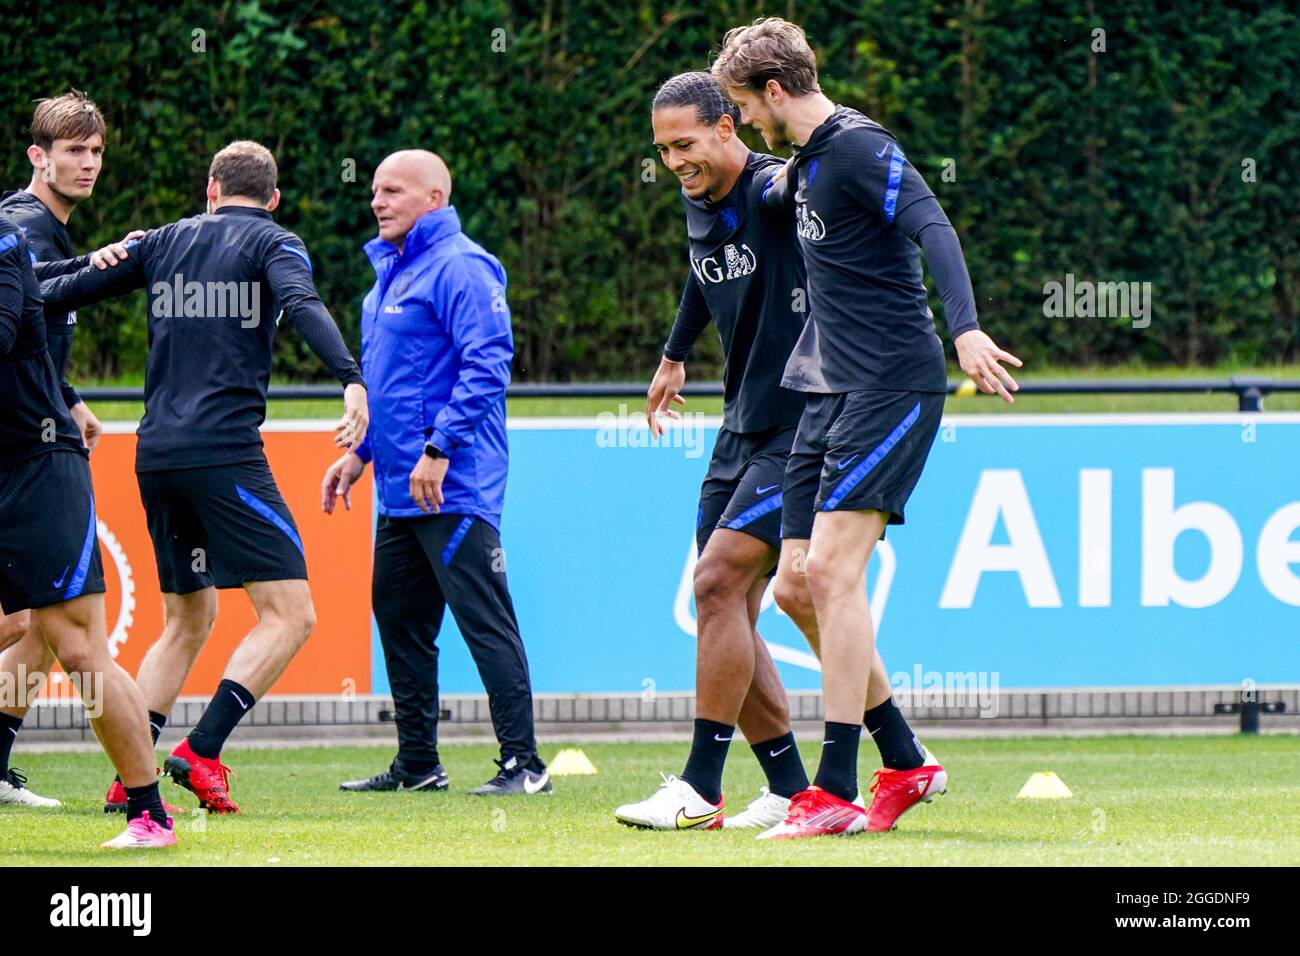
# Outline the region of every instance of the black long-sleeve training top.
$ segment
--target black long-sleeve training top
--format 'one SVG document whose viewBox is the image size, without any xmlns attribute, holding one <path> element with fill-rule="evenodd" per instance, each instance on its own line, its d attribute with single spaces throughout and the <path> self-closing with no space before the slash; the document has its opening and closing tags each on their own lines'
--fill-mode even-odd
<svg viewBox="0 0 1300 956">
<path fill-rule="evenodd" d="M 313 286 L 311 261 L 300 238 L 278 225 L 264 209 L 226 205 L 212 213 L 187 218 L 148 232 L 117 266 L 104 270 L 89 267 L 40 283 L 47 307 L 75 308 L 144 287 L 148 298 L 148 353 L 145 388 L 146 410 L 138 431 L 137 472 L 216 465 L 255 459 L 263 454 L 259 427 L 264 420 L 275 330 L 281 311 L 343 385 L 363 384 L 360 370 Z"/>
<path fill-rule="evenodd" d="M 923 250 L 942 299 L 950 338 L 978 328 L 974 297 L 958 238 L 934 195 L 889 131 L 851 108 L 839 106 L 796 153 L 793 174 L 798 185 L 793 197 L 797 231 L 807 271 L 812 317 L 786 369 L 786 386 L 839 393 L 860 389 L 946 391 L 946 367 L 942 345 L 935 331 L 922 279 L 919 252 Z"/>
<path fill-rule="evenodd" d="M 761 192 L 784 161 L 766 154 L 752 152 L 744 169 L 730 193 L 716 202 L 684 196 L 692 272 L 687 276 L 674 325 L 663 354 L 672 361 L 683 361 L 711 318 L 716 326 L 724 349 L 724 427 L 737 432 L 754 432 L 797 423 L 805 401 L 802 395 L 781 387 L 782 372 L 807 318 L 804 268 L 788 210 L 766 208 Z"/>
<path fill-rule="evenodd" d="M 38 197 L 24 189 L 5 193 L 0 199 L 0 212 L 6 215 L 17 225 L 27 241 L 37 278 L 42 279 L 64 272 L 82 268 L 88 264 L 89 255 L 76 256 L 66 227 Z M 63 397 L 69 409 L 80 401 L 80 396 L 66 378 L 73 333 L 78 319 L 74 310 L 45 308 L 47 346 L 59 377 Z"/>
<path fill-rule="evenodd" d="M 46 319 L 31 261 L 31 248 L 17 223 L 0 212 L 0 469 L 10 468 L 34 456 L 65 447 L 85 455 L 79 431 L 70 416 L 60 388 L 58 375 L 46 344 Z"/>
</svg>

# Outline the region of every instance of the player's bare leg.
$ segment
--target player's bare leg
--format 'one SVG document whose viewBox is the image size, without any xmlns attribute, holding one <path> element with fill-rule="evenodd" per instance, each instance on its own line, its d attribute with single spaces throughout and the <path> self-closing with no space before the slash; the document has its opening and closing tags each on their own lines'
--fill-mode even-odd
<svg viewBox="0 0 1300 956">
<path fill-rule="evenodd" d="M 24 611 L 14 615 L 0 615 L 0 643 L 5 649 L 0 655 L 0 673 L 8 674 L 17 693 L 12 699 L 0 700 L 0 804 L 44 808 L 61 807 L 60 801 L 38 795 L 28 787 L 26 777 L 10 767 L 11 752 L 32 701 L 29 695 L 37 690 L 32 686 L 37 682 L 43 683 L 53 664 L 54 658 L 30 612 Z"/>
<path fill-rule="evenodd" d="M 903 811 L 946 787 L 946 774 L 938 764 L 924 764 L 908 770 L 881 769 L 876 776 L 873 804 L 865 815 L 848 804 L 858 791 L 856 767 L 863 709 L 869 724 L 878 711 L 867 708 L 873 670 L 880 666 L 866 592 L 866 566 L 888 522 L 887 513 L 868 511 L 820 512 L 815 520 L 806 569 L 807 581 L 819 628 L 827 725 L 816 782 L 783 824 L 763 834 L 770 839 L 817 833 L 891 829 Z M 876 707 L 894 707 L 888 697 Z M 901 728 L 896 724 L 891 727 L 891 736 Z"/>
<path fill-rule="evenodd" d="M 164 627 L 161 635 L 147 651 L 138 671 L 136 681 L 145 697 L 152 740 L 155 745 L 186 679 L 214 624 L 217 608 L 216 590 L 207 588 L 187 594 L 164 593 Z M 104 804 L 104 812 L 119 812 L 126 807 L 126 796 L 120 779 L 115 779 L 109 787 Z M 168 813 L 184 812 L 166 803 Z"/>
<path fill-rule="evenodd" d="M 26 610 L 6 615 L 0 607 L 0 650 L 5 650 L 20 640 L 28 630 L 31 620 L 30 611 Z"/>
<path fill-rule="evenodd" d="M 682 775 L 702 796 L 716 803 L 721 796 L 721 771 L 728 747 L 721 738 L 731 736 L 738 724 L 767 774 L 770 792 L 786 801 L 806 780 L 790 730 L 788 702 L 776 668 L 755 627 L 768 575 L 776 557 L 770 545 L 754 536 L 724 528 L 713 531 L 696 567 L 695 584 L 697 615 L 697 717 L 708 725 L 698 724 L 690 758 Z"/>
<path fill-rule="evenodd" d="M 108 650 L 102 594 L 91 594 L 37 610 L 34 614 L 45 640 L 67 675 L 81 675 L 83 698 L 91 724 L 105 751 L 121 777 L 129 798 L 127 830 L 118 838 L 104 845 L 116 848 L 165 846 L 175 844 L 175 836 L 159 795 L 144 698 L 134 681 L 112 658 Z"/>
<path fill-rule="evenodd" d="M 164 593 L 164 624 L 162 634 L 147 651 L 139 667 L 136 680 L 145 698 L 152 740 L 155 745 L 197 657 L 210 635 L 217 612 L 216 588 L 210 587 L 186 594 Z M 104 812 L 118 812 L 126 808 L 126 796 L 119 778 L 110 785 L 104 801 Z M 168 813 L 184 812 L 167 804 Z"/>
<path fill-rule="evenodd" d="M 866 594 L 866 566 L 876 543 L 882 534 L 889 516 L 873 511 L 853 512 L 817 512 L 803 570 L 815 614 L 822 669 L 826 723 L 819 769 L 813 786 L 792 799 L 790 812 L 782 822 L 761 834 L 763 839 L 781 839 L 827 833 L 851 833 L 867 829 L 867 813 L 853 802 L 858 795 L 857 762 L 861 723 L 876 657 L 874 635 Z M 798 604 L 786 590 L 782 596 L 794 607 Z"/>
<path fill-rule="evenodd" d="M 49 674 L 55 659 L 45 642 L 39 626 L 27 611 L 10 618 L 22 617 L 29 621 L 25 631 L 18 631 L 19 639 L 0 653 L 0 671 L 22 677 L 26 675 Z M 24 718 L 32 701 L 24 695 L 14 702 L 5 701 L 0 708 L 0 714 L 16 718 L 20 721 Z M 0 634 L 3 634 L 4 623 L 0 621 Z"/>
<path fill-rule="evenodd" d="M 819 654 L 819 639 L 815 609 L 807 581 L 806 560 L 810 543 L 809 539 L 785 539 L 782 543 L 781 557 L 774 585 L 774 596 L 777 604 L 791 619 L 803 634 L 814 654 Z M 893 691 L 880 651 L 875 648 L 866 701 L 866 713 L 871 714 L 892 700 Z M 867 720 L 868 730 L 872 730 L 871 721 Z"/>
<path fill-rule="evenodd" d="M 788 697 L 770 653 L 756 626 L 768 580 L 765 575 L 751 588 L 748 598 L 750 619 L 754 626 L 754 676 L 740 714 L 738 724 L 768 776 L 768 786 L 740 813 L 726 816 L 723 827 L 765 829 L 781 821 L 789 811 L 790 796 L 806 787 L 806 777 L 790 723 Z"/>
<path fill-rule="evenodd" d="M 227 665 L 225 678 L 239 682 L 259 698 L 269 690 L 313 631 L 316 623 L 315 609 L 306 580 L 285 580 L 281 581 L 249 582 L 244 586 L 258 615 L 258 623 L 238 646 Z"/>
<path fill-rule="evenodd" d="M 757 629 L 757 621 L 768 582 L 767 576 L 762 576 L 752 585 L 746 599 L 753 643 L 753 675 L 737 719 L 737 724 L 747 740 L 753 743 L 771 740 L 790 731 L 789 704 L 785 689 L 766 645 Z"/>
<path fill-rule="evenodd" d="M 187 677 L 210 634 L 216 618 L 218 604 L 216 589 L 209 587 L 187 594 L 164 593 L 164 626 L 160 637 L 147 651 L 138 671 L 137 679 L 150 710 L 165 715 L 170 713 Z"/>
<path fill-rule="evenodd" d="M 229 795 L 229 770 L 220 762 L 220 753 L 229 735 L 259 697 L 269 691 L 315 627 L 315 612 L 306 580 L 281 580 L 246 582 L 245 587 L 259 620 L 233 653 L 220 684 L 196 726 L 165 761 L 164 768 L 178 783 L 199 797 L 200 807 L 216 813 L 239 812 Z"/>
<path fill-rule="evenodd" d="M 155 770 L 147 730 L 146 711 L 142 694 L 126 672 L 111 658 L 107 646 L 102 595 L 88 595 L 38 610 L 35 615 L 45 639 L 67 674 L 102 676 L 103 686 L 101 700 L 87 700 L 86 705 L 92 726 L 110 759 L 128 787 L 145 786 L 155 781 Z"/>
<path fill-rule="evenodd" d="M 714 530 L 694 570 L 697 619 L 697 716 L 691 753 L 680 779 L 670 777 L 664 789 L 649 800 L 620 807 L 615 816 L 629 825 L 710 829 L 723 823 L 721 782 L 723 765 L 736 728 L 739 724 L 770 781 L 767 791 L 732 823 L 737 826 L 766 826 L 783 814 L 791 795 L 806 786 L 806 778 L 789 725 L 788 703 L 776 669 L 754 626 L 775 557 L 772 547 L 757 537 L 726 528 Z"/>
<path fill-rule="evenodd" d="M 743 532 L 720 529 L 714 532 L 695 567 L 694 582 L 697 617 L 697 651 L 696 684 L 697 716 L 703 719 L 735 726 L 754 676 L 754 624 L 750 615 L 748 593 L 760 581 L 773 559 L 771 546 Z"/>
<path fill-rule="evenodd" d="M 875 637 L 866 594 L 866 565 L 888 521 L 886 515 L 873 511 L 821 512 L 816 516 L 806 566 L 807 583 L 816 613 L 823 669 L 826 718 L 828 722 L 858 725 L 865 708 L 875 656 Z"/>
</svg>

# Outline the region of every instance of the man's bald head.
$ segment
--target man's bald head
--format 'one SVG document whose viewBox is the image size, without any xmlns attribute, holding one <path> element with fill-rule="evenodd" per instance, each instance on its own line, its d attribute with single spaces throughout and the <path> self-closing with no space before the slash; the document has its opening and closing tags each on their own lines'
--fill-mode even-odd
<svg viewBox="0 0 1300 956">
<path fill-rule="evenodd" d="M 452 188 L 451 175 L 444 161 L 436 154 L 426 150 L 413 149 L 394 152 L 384 159 L 375 171 L 372 187 L 373 196 L 371 206 L 378 220 L 380 237 L 401 248 L 405 237 L 424 214 L 449 205 Z"/>
<path fill-rule="evenodd" d="M 450 172 L 441 157 L 431 151 L 418 149 L 395 151 L 382 161 L 376 175 L 385 170 L 422 190 L 441 191 L 443 198 L 443 205 L 449 203 L 452 186 Z"/>
</svg>

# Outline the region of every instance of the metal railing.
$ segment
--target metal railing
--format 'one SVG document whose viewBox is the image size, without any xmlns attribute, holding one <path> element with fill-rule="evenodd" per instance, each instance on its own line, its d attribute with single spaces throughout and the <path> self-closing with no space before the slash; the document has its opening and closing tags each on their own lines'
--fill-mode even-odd
<svg viewBox="0 0 1300 956">
<path fill-rule="evenodd" d="M 1275 393 L 1300 393 L 1300 380 L 1274 380 L 1267 377 L 1236 376 L 1224 379 L 1181 379 L 1159 380 L 1128 379 L 1106 380 L 1030 380 L 1020 382 L 1019 395 L 1214 394 L 1234 394 L 1237 398 L 1239 412 L 1263 412 L 1265 396 Z M 517 383 L 508 387 L 507 396 L 511 398 L 594 398 L 644 396 L 646 383 Z M 330 400 L 340 397 L 339 386 L 332 385 L 272 385 L 267 396 L 272 400 Z M 143 401 L 143 387 L 91 387 L 80 390 L 87 402 Z M 686 383 L 682 393 L 687 396 L 719 397 L 724 394 L 721 382 Z M 954 379 L 948 382 L 948 394 L 954 394 L 965 380 Z"/>
</svg>

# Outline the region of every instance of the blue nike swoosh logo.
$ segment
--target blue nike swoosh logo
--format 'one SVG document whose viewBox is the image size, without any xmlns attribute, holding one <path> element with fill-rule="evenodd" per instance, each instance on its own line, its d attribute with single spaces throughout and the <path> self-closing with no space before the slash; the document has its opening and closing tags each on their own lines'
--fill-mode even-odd
<svg viewBox="0 0 1300 956">
<path fill-rule="evenodd" d="M 758 487 L 755 493 L 761 495 L 778 487 L 779 487 L 779 483 L 764 487 Z"/>
<path fill-rule="evenodd" d="M 855 460 L 859 456 L 856 454 L 841 462 L 837 466 L 838 470 L 843 470 Z"/>
<path fill-rule="evenodd" d="M 889 144 L 885 144 L 880 151 L 876 154 L 876 158 L 883 158 L 884 154 L 888 149 Z"/>
<path fill-rule="evenodd" d="M 53 587 L 57 589 L 62 587 L 67 577 L 68 571 L 70 570 L 70 566 L 64 568 L 65 569 L 60 578 L 53 582 Z"/>
</svg>

